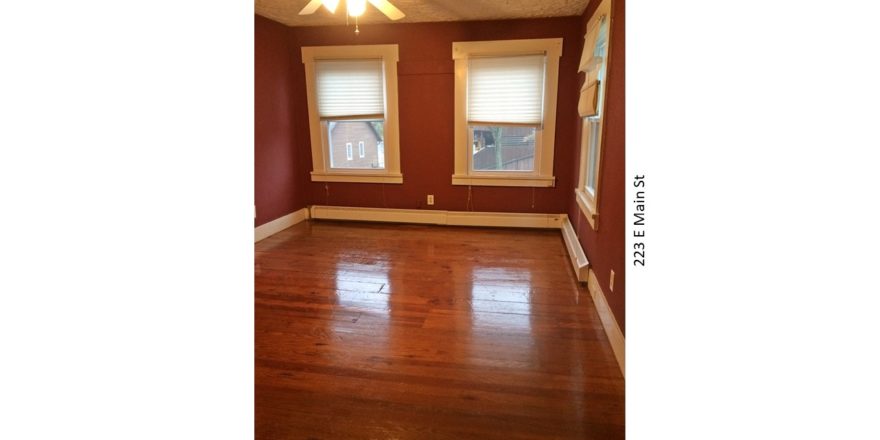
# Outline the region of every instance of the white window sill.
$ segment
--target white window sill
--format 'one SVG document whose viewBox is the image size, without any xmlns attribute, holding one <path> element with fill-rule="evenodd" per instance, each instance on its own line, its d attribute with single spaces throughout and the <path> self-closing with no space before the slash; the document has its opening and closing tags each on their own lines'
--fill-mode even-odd
<svg viewBox="0 0 880 440">
<path fill-rule="evenodd" d="M 597 209 L 591 202 L 589 197 L 585 191 L 581 189 L 575 189 L 575 199 L 580 209 L 586 218 L 592 229 L 597 230 L 598 228 L 598 215 Z"/>
<path fill-rule="evenodd" d="M 339 182 L 362 183 L 380 183 L 403 184 L 403 178 L 401 173 L 375 173 L 350 171 L 348 172 L 311 172 L 311 180 L 315 182 Z"/>
<path fill-rule="evenodd" d="M 542 176 L 494 176 L 472 175 L 459 175 L 457 174 L 452 176 L 452 185 L 459 185 L 482 186 L 502 186 L 525 187 L 555 187 L 555 176 L 546 177 Z"/>
</svg>

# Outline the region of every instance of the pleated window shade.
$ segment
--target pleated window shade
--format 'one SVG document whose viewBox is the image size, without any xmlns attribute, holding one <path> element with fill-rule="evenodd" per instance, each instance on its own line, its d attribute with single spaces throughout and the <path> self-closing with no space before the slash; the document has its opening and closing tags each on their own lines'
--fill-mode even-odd
<svg viewBox="0 0 880 440">
<path fill-rule="evenodd" d="M 467 112 L 469 124 L 500 125 L 526 125 L 541 126 L 543 118 L 545 55 L 526 55 L 503 57 L 475 57 L 468 60 Z"/>
<path fill-rule="evenodd" d="M 608 34 L 607 29 L 608 23 L 604 15 L 590 22 L 588 33 L 586 33 L 584 45 L 579 67 L 579 71 L 586 73 L 585 82 L 581 90 L 578 105 L 578 112 L 581 117 L 587 117 L 598 116 L 600 110 L 598 107 L 600 88 L 603 78 L 607 53 Z"/>
<path fill-rule="evenodd" d="M 596 116 L 597 114 L 598 95 L 599 81 L 594 81 L 591 83 L 585 83 L 581 90 L 578 105 L 578 111 L 580 116 L 583 117 Z"/>
<path fill-rule="evenodd" d="M 602 16 L 590 23 L 590 28 L 585 36 L 583 49 L 578 71 L 581 72 L 589 72 L 598 68 L 604 61 L 607 51 L 607 42 L 608 38 L 607 23 L 606 17 Z"/>
<path fill-rule="evenodd" d="M 318 108 L 319 115 L 322 120 L 335 119 L 370 118 L 379 119 L 384 117 L 384 86 L 383 63 L 381 59 L 354 59 L 352 60 L 319 60 L 315 62 Z"/>
</svg>

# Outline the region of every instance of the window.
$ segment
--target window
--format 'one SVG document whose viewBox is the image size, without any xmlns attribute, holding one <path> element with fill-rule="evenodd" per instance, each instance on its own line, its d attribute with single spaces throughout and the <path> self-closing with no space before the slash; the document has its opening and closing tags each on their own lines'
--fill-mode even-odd
<svg viewBox="0 0 880 440">
<path fill-rule="evenodd" d="M 556 95 L 559 63 L 562 47 L 562 39 L 511 40 L 453 43 L 453 57 L 455 64 L 455 171 L 451 183 L 458 185 L 518 186 L 547 187 L 554 186 L 553 165 L 556 115 Z"/>
<path fill-rule="evenodd" d="M 357 46 L 336 46 L 302 47 L 302 58 L 305 68 L 313 167 L 310 178 L 314 181 L 402 183 L 399 161 L 399 145 L 397 83 L 398 45 L 361 45 Z M 352 148 L 357 142 L 358 152 L 356 157 Z"/>
<path fill-rule="evenodd" d="M 580 92 L 578 111 L 581 118 L 581 160 L 578 186 L 575 190 L 576 201 L 593 229 L 598 229 L 598 205 L 601 164 L 602 130 L 604 123 L 605 90 L 610 41 L 610 0 L 603 0 L 588 22 L 579 70 L 585 73 L 585 80 Z"/>
</svg>

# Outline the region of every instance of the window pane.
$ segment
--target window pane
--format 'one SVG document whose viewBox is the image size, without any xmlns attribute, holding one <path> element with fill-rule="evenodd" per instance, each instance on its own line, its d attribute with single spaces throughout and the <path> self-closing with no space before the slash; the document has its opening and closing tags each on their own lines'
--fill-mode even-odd
<svg viewBox="0 0 880 440">
<path fill-rule="evenodd" d="M 534 164 L 536 127 L 500 126 L 470 126 L 473 141 L 472 152 L 472 169 L 476 171 L 534 171 Z"/>
<path fill-rule="evenodd" d="M 608 19 L 603 17 L 600 26 L 599 33 L 594 50 L 594 57 L 601 57 L 603 60 L 601 65 L 598 69 L 597 76 L 597 80 L 604 84 L 599 87 L 597 102 L 597 115 L 602 113 L 605 89 L 604 85 L 607 68 L 608 26 Z"/>
<path fill-rule="evenodd" d="M 600 57 L 604 58 L 607 54 L 608 32 L 608 22 L 607 17 L 603 17 L 601 20 L 593 54 L 596 57 Z"/>
<path fill-rule="evenodd" d="M 360 169 L 385 169 L 384 150 L 384 120 L 362 120 L 360 121 L 328 121 L 324 125 L 329 143 L 331 168 Z M 358 154 L 353 154 L 353 144 L 358 146 Z M 359 147 L 363 143 L 363 150 Z"/>
<path fill-rule="evenodd" d="M 599 149 L 598 140 L 599 122 L 598 118 L 587 118 L 589 130 L 588 161 L 587 168 L 586 189 L 591 193 L 595 192 L 597 181 L 597 171 L 599 155 L 598 156 Z"/>
</svg>

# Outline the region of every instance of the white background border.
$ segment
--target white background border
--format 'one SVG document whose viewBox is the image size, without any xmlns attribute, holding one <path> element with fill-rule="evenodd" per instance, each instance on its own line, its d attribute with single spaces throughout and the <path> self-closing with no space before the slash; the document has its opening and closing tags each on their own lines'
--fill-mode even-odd
<svg viewBox="0 0 880 440">
<path fill-rule="evenodd" d="M 49 0 L 41 2 L 5 2 L 0 13 L 4 66 L 0 88 L 0 198 L 4 207 L 0 226 L 0 336 L 3 353 L 0 438 L 176 439 L 241 439 L 253 436 L 253 5 L 245 3 L 155 1 L 148 3 Z M 878 159 L 876 41 L 880 41 L 877 2 L 728 2 L 631 0 L 627 6 L 627 175 L 647 174 L 647 269 L 627 269 L 627 435 L 628 439 L 877 438 L 876 396 L 880 394 L 876 272 L 878 240 L 875 228 Z"/>
</svg>

